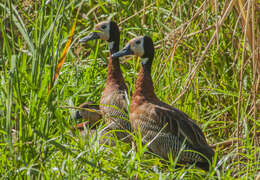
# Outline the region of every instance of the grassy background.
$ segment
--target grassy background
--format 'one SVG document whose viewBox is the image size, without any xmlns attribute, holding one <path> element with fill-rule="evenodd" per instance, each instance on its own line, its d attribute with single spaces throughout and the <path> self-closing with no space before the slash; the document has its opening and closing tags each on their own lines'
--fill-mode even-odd
<svg viewBox="0 0 260 180">
<path fill-rule="evenodd" d="M 0 97 L 0 173 L 3 179 L 13 177 L 19 179 L 24 177 L 54 179 L 102 178 L 179 179 L 222 179 L 233 178 L 254 179 L 260 171 L 259 140 L 260 135 L 259 108 L 259 71 L 260 63 L 259 46 L 260 42 L 259 31 L 259 4 L 255 1 L 216 1 L 212 0 L 146 1 L 98 1 L 60 0 L 44 1 L 20 0 L 0 2 L 0 48 L 0 72 L 1 76 Z M 174 161 L 166 162 L 155 156 L 143 153 L 146 149 L 140 145 L 138 151 L 119 141 L 115 147 L 106 147 L 97 143 L 97 137 L 82 139 L 79 134 L 71 135 L 70 130 L 77 122 L 70 119 L 71 110 L 63 106 L 76 106 L 88 100 L 98 102 L 106 81 L 108 48 L 106 43 L 98 41 L 81 45 L 77 40 L 92 31 L 94 24 L 110 18 L 120 24 L 121 32 L 121 48 L 132 38 L 138 35 L 149 35 L 153 38 L 156 49 L 152 73 L 156 93 L 159 98 L 185 112 L 201 126 L 210 144 L 220 143 L 216 150 L 222 169 L 217 169 L 216 162 L 208 173 L 190 166 L 177 169 Z M 128 61 L 122 60 L 122 70 L 129 89 L 133 91 L 139 66 L 138 59 Z M 57 80 L 52 81 L 56 66 L 60 58 L 75 20 L 77 9 L 81 6 L 72 43 Z M 47 94 L 49 85 L 52 84 L 51 94 Z M 140 139 L 136 136 L 136 142 L 140 144 Z"/>
</svg>

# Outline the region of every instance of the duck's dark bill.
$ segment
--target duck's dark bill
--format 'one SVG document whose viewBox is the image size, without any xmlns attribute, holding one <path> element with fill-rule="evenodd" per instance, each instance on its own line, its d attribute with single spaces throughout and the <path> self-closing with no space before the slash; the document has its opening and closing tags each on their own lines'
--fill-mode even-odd
<svg viewBox="0 0 260 180">
<path fill-rule="evenodd" d="M 99 39 L 99 37 L 97 33 L 95 32 L 90 33 L 88 36 L 87 36 L 79 40 L 79 42 L 86 42 L 92 40 Z"/>
<path fill-rule="evenodd" d="M 110 57 L 115 58 L 116 58 L 128 55 L 133 55 L 133 51 L 131 49 L 129 44 L 128 46 L 127 46 L 123 49 L 122 50 L 117 52 L 111 55 L 113 56 Z"/>
</svg>

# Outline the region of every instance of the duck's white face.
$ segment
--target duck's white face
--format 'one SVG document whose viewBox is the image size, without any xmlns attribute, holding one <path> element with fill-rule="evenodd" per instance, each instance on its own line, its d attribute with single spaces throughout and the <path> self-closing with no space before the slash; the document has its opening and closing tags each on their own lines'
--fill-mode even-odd
<svg viewBox="0 0 260 180">
<path fill-rule="evenodd" d="M 106 41 L 110 39 L 110 23 L 109 21 L 106 21 L 102 22 L 96 25 L 94 29 L 95 31 L 99 31 L 97 33 L 100 39 L 105 40 L 106 40 Z"/>
<path fill-rule="evenodd" d="M 129 41 L 129 44 L 128 42 L 127 46 L 130 45 L 130 48 L 134 55 L 141 57 L 143 56 L 145 52 L 144 47 L 144 37 L 142 36 L 138 36 L 140 37 L 137 37 Z"/>
</svg>

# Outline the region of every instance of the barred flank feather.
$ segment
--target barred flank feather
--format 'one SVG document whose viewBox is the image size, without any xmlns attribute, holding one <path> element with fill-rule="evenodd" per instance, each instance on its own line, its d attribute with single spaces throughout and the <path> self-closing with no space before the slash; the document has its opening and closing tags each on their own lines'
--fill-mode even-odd
<svg viewBox="0 0 260 180">
<path fill-rule="evenodd" d="M 124 92 L 120 90 L 116 90 L 105 96 L 102 96 L 102 98 L 100 102 L 100 108 L 106 123 L 111 125 L 108 128 L 108 130 L 121 130 L 115 132 L 118 138 L 125 141 L 126 142 L 130 142 L 131 140 L 127 131 L 131 131 L 131 126 L 129 120 L 127 108 L 127 102 L 126 100 L 127 98 Z"/>
</svg>

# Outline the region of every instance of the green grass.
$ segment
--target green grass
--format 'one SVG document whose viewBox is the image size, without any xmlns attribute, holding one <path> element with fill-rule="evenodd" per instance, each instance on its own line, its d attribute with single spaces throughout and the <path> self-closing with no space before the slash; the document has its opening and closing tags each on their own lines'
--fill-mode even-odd
<svg viewBox="0 0 260 180">
<path fill-rule="evenodd" d="M 260 172 L 260 152 L 259 143 L 260 125 L 255 103 L 260 96 L 254 92 L 257 87 L 256 60 L 252 54 L 252 46 L 245 37 L 244 28 L 234 6 L 226 17 L 209 49 L 205 50 L 217 27 L 204 29 L 216 24 L 227 8 L 224 2 L 218 2 L 217 6 L 213 6 L 215 1 L 210 1 L 204 5 L 197 17 L 193 17 L 204 2 L 204 1 L 139 1 L 85 1 L 71 0 L 36 1 L 24 0 L 13 3 L 9 1 L 0 2 L 0 49 L 0 112 L 0 174 L 3 179 L 41 178 L 52 179 L 82 179 L 92 178 L 145 179 L 149 178 L 160 179 L 231 179 L 235 178 L 252 179 Z M 97 144 L 97 137 L 82 139 L 79 134 L 71 135 L 70 130 L 76 123 L 70 119 L 71 109 L 61 108 L 65 106 L 77 106 L 82 103 L 90 100 L 98 103 L 106 80 L 108 47 L 106 43 L 98 41 L 82 45 L 78 43 L 78 39 L 92 31 L 94 24 L 109 18 L 120 23 L 121 31 L 121 48 L 132 38 L 138 35 L 148 35 L 153 38 L 156 49 L 152 75 L 157 96 L 165 102 L 172 105 L 186 113 L 200 125 L 210 144 L 214 144 L 236 138 L 239 130 L 240 141 L 239 145 L 235 142 L 224 147 L 220 146 L 215 150 L 223 170 L 218 170 L 216 162 L 208 173 L 193 166 L 178 169 L 174 160 L 167 162 L 153 155 L 145 153 L 146 148 L 141 145 L 139 136 L 135 137 L 138 151 L 127 144 L 120 142 L 114 147 L 108 147 Z M 52 81 L 56 66 L 67 41 L 79 6 L 82 6 L 80 11 L 72 44 L 58 78 L 54 83 L 50 95 L 47 88 Z M 129 61 L 122 61 L 122 70 L 129 89 L 133 92 L 139 65 L 137 59 L 133 58 Z M 257 20 L 254 31 L 259 31 L 259 13 L 254 15 Z M 199 62 L 201 63 L 192 79 L 190 74 Z M 17 132 L 12 134 L 12 129 Z M 253 38 L 258 37 L 253 34 Z"/>
</svg>

